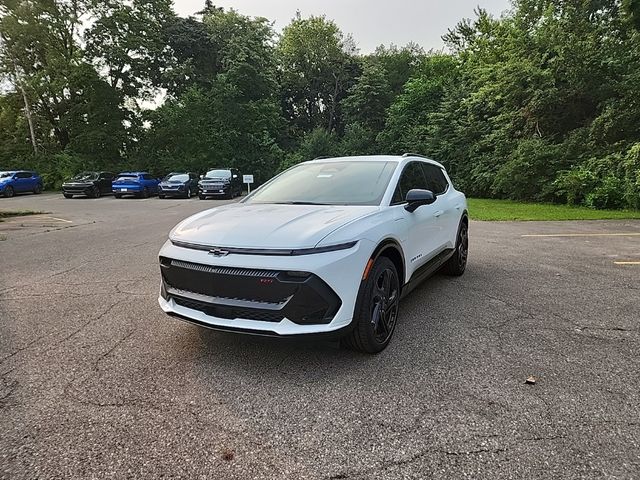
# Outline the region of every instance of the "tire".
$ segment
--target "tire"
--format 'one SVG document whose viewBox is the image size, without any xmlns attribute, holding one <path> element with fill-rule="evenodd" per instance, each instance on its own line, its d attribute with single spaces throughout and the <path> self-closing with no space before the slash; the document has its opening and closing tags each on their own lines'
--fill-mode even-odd
<svg viewBox="0 0 640 480">
<path fill-rule="evenodd" d="M 145 187 L 142 192 L 141 196 L 143 197 L 141 198 L 145 198 L 145 199 L 150 197 L 150 195 L 149 191 L 147 187 Z"/>
<path fill-rule="evenodd" d="M 160 194 L 158 196 L 159 199 L 165 199 L 165 196 Z"/>
<path fill-rule="evenodd" d="M 94 189 L 91 196 L 93 197 L 91 198 L 100 198 L 101 194 L 99 187 L 94 187 Z"/>
<path fill-rule="evenodd" d="M 5 198 L 9 198 L 13 197 L 15 193 L 13 187 L 9 186 L 7 186 L 4 192 L 4 196 Z"/>
<path fill-rule="evenodd" d="M 114 194 L 114 197 L 117 199 L 121 199 L 122 197 L 122 195 L 120 194 Z"/>
<path fill-rule="evenodd" d="M 445 263 L 441 269 L 442 273 L 453 276 L 460 276 L 465 272 L 468 256 L 468 222 L 465 216 L 461 222 L 457 233 L 455 251 L 452 257 Z"/>
<path fill-rule="evenodd" d="M 358 295 L 353 320 L 354 324 L 353 329 L 342 341 L 343 345 L 353 350 L 373 354 L 384 350 L 390 342 L 397 322 L 400 294 L 400 284 L 397 270 L 394 264 L 389 258 L 382 256 L 375 261 L 366 279 L 361 285 Z"/>
<path fill-rule="evenodd" d="M 37 184 L 33 191 L 34 194 L 41 194 L 43 189 L 41 184 Z"/>
<path fill-rule="evenodd" d="M 69 199 L 73 198 L 73 195 L 72 194 L 64 193 L 63 194 L 64 198 Z"/>
<path fill-rule="evenodd" d="M 201 200 L 205 200 L 206 198 L 207 197 L 201 194 L 199 194 L 198 197 Z"/>
</svg>

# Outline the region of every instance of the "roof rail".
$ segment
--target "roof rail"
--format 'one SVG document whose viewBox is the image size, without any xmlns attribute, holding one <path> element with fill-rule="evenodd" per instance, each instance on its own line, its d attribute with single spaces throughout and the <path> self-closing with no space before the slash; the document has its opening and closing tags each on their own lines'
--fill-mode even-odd
<svg viewBox="0 0 640 480">
<path fill-rule="evenodd" d="M 407 152 L 403 154 L 402 157 L 418 157 L 428 159 L 428 157 L 424 155 L 413 153 Z"/>
</svg>

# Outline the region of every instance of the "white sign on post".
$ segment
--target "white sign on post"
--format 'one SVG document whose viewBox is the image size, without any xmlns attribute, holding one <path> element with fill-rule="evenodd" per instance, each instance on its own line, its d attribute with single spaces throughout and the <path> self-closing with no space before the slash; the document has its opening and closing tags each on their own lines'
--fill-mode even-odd
<svg viewBox="0 0 640 480">
<path fill-rule="evenodd" d="M 250 193 L 251 189 L 251 184 L 254 183 L 254 179 L 253 175 L 243 175 L 243 183 L 247 184 L 248 193 Z"/>
</svg>

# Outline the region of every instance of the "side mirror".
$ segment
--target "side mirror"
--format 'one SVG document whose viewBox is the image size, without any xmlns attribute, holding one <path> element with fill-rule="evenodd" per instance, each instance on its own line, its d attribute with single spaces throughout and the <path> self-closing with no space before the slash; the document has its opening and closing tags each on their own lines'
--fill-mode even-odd
<svg viewBox="0 0 640 480">
<path fill-rule="evenodd" d="M 436 201 L 436 197 L 431 190 L 417 189 L 412 189 L 407 193 L 406 197 L 406 201 L 405 210 L 410 212 L 414 212 L 418 207 L 431 204 Z"/>
</svg>

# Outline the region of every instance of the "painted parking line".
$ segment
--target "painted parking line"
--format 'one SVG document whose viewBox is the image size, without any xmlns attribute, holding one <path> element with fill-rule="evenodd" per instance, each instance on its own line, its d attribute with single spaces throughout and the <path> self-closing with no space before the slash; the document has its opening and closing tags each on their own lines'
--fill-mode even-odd
<svg viewBox="0 0 640 480">
<path fill-rule="evenodd" d="M 73 221 L 59 218 L 55 217 L 49 217 L 49 218 L 66 223 L 73 223 Z"/>
<path fill-rule="evenodd" d="M 596 237 L 619 236 L 640 236 L 640 232 L 627 232 L 623 233 L 570 233 L 548 234 L 524 234 L 520 237 Z"/>
<path fill-rule="evenodd" d="M 640 265 L 640 261 L 615 261 L 614 264 L 619 265 Z"/>
</svg>

